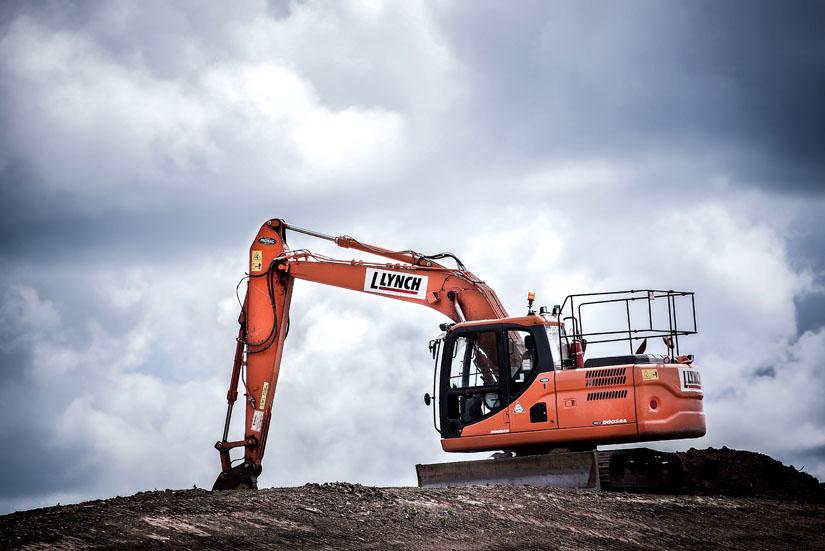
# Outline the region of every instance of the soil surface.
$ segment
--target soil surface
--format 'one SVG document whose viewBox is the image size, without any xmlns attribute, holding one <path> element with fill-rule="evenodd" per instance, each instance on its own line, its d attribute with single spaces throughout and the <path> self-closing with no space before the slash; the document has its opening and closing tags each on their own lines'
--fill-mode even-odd
<svg viewBox="0 0 825 551">
<path fill-rule="evenodd" d="M 690 480 L 699 495 L 664 496 L 549 488 L 492 486 L 437 489 L 367 487 L 344 483 L 226 492 L 191 490 L 144 492 L 133 496 L 15 513 L 0 517 L 0 547 L 38 549 L 139 548 L 181 547 L 203 549 L 250 548 L 331 549 L 521 549 L 825 549 L 825 504 L 822 486 L 817 480 L 760 454 L 712 449 L 687 451 L 684 458 L 691 469 Z"/>
</svg>

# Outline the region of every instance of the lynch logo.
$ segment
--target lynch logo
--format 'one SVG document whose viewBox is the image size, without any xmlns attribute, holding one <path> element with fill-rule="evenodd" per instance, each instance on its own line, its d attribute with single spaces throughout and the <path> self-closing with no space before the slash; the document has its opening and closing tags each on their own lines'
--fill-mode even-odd
<svg viewBox="0 0 825 551">
<path fill-rule="evenodd" d="M 371 268 L 367 268 L 366 271 L 364 285 L 364 291 L 369 292 L 402 297 L 414 298 L 423 300 L 426 296 L 428 280 L 427 276 L 414 275 L 407 273 L 389 271 Z"/>
<path fill-rule="evenodd" d="M 680 387 L 682 391 L 702 391 L 702 385 L 700 375 L 697 370 L 686 368 L 679 368 Z"/>
</svg>

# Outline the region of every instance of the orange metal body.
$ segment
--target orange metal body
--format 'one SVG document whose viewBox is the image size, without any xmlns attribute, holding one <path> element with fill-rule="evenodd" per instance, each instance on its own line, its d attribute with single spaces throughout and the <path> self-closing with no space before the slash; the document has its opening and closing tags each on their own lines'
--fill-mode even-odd
<svg viewBox="0 0 825 551">
<path fill-rule="evenodd" d="M 301 230 L 333 241 L 339 246 L 379 255 L 394 261 L 388 264 L 329 259 L 304 250 L 290 251 L 285 238 L 290 226 L 275 218 L 262 225 L 249 250 L 249 281 L 240 320 L 241 326 L 231 384 L 227 397 L 229 405 L 223 440 L 216 444 L 225 474 L 231 467 L 229 450 L 243 446 L 245 459 L 259 470 L 264 455 L 285 338 L 288 333 L 290 301 L 295 278 L 426 306 L 437 310 L 463 327 L 504 322 L 511 326 L 559 325 L 556 321 L 537 315 L 510 318 L 493 290 L 469 271 L 449 268 L 413 251 L 392 251 L 360 242 L 350 237 L 328 237 Z M 539 374 L 517 400 L 494 415 L 465 427 L 458 438 L 442 438 L 443 449 L 454 453 L 575 442 L 623 442 L 699 436 L 705 432 L 701 390 L 681 391 L 678 370 L 686 365 L 647 365 L 641 366 L 627 365 L 604 368 L 559 370 Z M 227 435 L 232 407 L 237 398 L 239 381 L 245 381 L 245 439 L 228 442 Z M 526 411 L 539 401 L 547 404 L 547 422 L 528 422 Z M 601 400 L 606 392 L 626 393 L 627 400 Z M 654 369 L 658 371 L 655 379 L 648 370 Z"/>
<path fill-rule="evenodd" d="M 642 366 L 629 365 L 552 371 L 536 378 L 526 391 L 504 410 L 465 428 L 459 438 L 442 438 L 442 448 L 449 452 L 469 452 L 590 442 L 601 444 L 699 437 L 705 434 L 706 424 L 702 406 L 703 392 L 694 390 L 684 392 L 680 387 L 678 370 L 688 368 L 682 364 L 646 364 Z M 531 407 L 542 401 L 547 405 L 547 421 L 542 423 L 531 422 L 527 413 Z M 645 380 L 641 370 L 655 371 L 658 378 Z M 628 399 L 614 399 L 617 395 Z"/>
</svg>

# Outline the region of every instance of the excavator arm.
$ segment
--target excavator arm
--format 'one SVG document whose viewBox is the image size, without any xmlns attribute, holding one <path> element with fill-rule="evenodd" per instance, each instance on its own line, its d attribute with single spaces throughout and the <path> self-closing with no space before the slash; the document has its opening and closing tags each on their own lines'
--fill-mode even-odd
<svg viewBox="0 0 825 551">
<path fill-rule="evenodd" d="M 466 269 L 454 255 L 446 253 L 428 256 L 410 250 L 394 251 L 363 243 L 349 236 L 335 237 L 291 226 L 278 218 L 263 223 L 249 250 L 249 279 L 239 321 L 240 327 L 231 379 L 227 397 L 228 402 L 223 437 L 215 446 L 219 451 L 222 469 L 213 489 L 255 487 L 264 455 L 285 338 L 288 334 L 291 293 L 296 279 L 328 285 L 430 307 L 456 322 L 507 318 L 507 313 L 493 290 Z M 287 229 L 334 242 L 339 246 L 384 257 L 396 262 L 382 263 L 333 259 L 304 250 L 291 251 L 286 242 Z M 240 383 L 244 385 L 246 413 L 244 439 L 235 441 L 228 440 L 229 426 Z M 235 448 L 244 448 L 243 462 L 233 467 L 229 451 Z M 449 268 L 435 261 L 449 257 L 456 261 L 458 268 Z"/>
</svg>

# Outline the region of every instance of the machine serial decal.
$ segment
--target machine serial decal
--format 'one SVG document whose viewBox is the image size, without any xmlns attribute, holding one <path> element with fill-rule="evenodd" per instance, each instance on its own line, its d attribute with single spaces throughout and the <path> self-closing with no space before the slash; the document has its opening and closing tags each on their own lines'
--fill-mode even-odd
<svg viewBox="0 0 825 551">
<path fill-rule="evenodd" d="M 276 243 L 276 239 L 274 238 L 265 236 L 258 239 L 258 242 L 265 245 L 271 245 Z"/>
<path fill-rule="evenodd" d="M 262 250 L 253 250 L 251 255 L 251 259 L 250 272 L 257 272 L 262 271 L 262 266 L 263 262 L 262 257 Z"/>
<path fill-rule="evenodd" d="M 642 377 L 644 381 L 651 380 L 659 380 L 658 369 L 642 369 Z"/>
<path fill-rule="evenodd" d="M 598 421 L 594 421 L 591 423 L 595 426 L 613 425 L 618 424 L 622 424 L 627 423 L 627 419 L 625 417 L 620 419 L 610 419 Z"/>
<path fill-rule="evenodd" d="M 253 414 L 251 426 L 251 430 L 257 432 L 261 432 L 263 418 L 264 416 L 264 412 L 260 410 L 255 410 Z"/>
<path fill-rule="evenodd" d="M 261 410 L 265 409 L 265 406 L 267 395 L 269 385 L 268 381 L 263 382 L 261 396 L 260 401 L 257 407 Z"/>
<path fill-rule="evenodd" d="M 702 385 L 700 376 L 698 371 L 694 369 L 680 367 L 678 369 L 679 373 L 680 387 L 682 391 L 702 392 Z"/>
<path fill-rule="evenodd" d="M 400 272 L 396 272 L 371 268 L 367 268 L 365 278 L 364 287 L 364 291 L 394 296 L 400 296 L 424 300 L 426 296 L 428 277 Z"/>
<path fill-rule="evenodd" d="M 513 411 L 517 414 L 523 413 L 524 409 L 522 405 L 519 403 L 517 403 Z"/>
<path fill-rule="evenodd" d="M 510 432 L 509 429 L 494 429 L 490 431 L 490 434 L 499 434 L 508 433 Z"/>
</svg>

